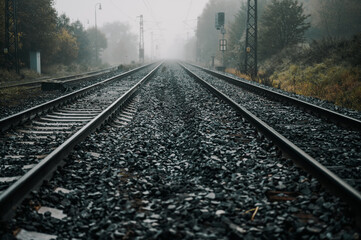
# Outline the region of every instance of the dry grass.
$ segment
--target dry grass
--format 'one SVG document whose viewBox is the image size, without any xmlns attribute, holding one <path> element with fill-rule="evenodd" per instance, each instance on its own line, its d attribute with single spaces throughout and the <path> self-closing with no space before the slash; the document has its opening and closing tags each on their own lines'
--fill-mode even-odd
<svg viewBox="0 0 361 240">
<path fill-rule="evenodd" d="M 0 69 L 0 83 L 5 83 L 23 81 L 28 81 L 37 79 L 41 76 L 40 75 L 33 71 L 28 69 L 23 69 L 20 71 L 20 75 L 16 74 L 16 72 L 14 71 L 9 71 L 4 69 Z"/>
<path fill-rule="evenodd" d="M 237 69 L 232 68 L 228 68 L 227 67 L 226 72 L 234 75 L 239 77 L 250 81 L 252 80 L 250 76 L 242 73 L 237 70 Z"/>
<path fill-rule="evenodd" d="M 82 73 L 92 71 L 97 69 L 91 69 L 93 68 L 87 66 L 76 64 L 72 64 L 68 65 L 56 64 L 58 65 L 54 65 L 48 66 L 43 68 L 43 73 L 48 75 L 52 77 L 61 77 L 65 76 L 74 75 Z"/>
<path fill-rule="evenodd" d="M 109 67 L 105 65 L 100 68 L 90 68 L 92 67 L 76 64 L 65 65 L 59 64 L 48 66 L 42 68 L 42 76 L 34 71 L 25 68 L 20 70 L 20 76 L 14 71 L 9 71 L 5 69 L 0 69 L 0 83 L 18 82 L 20 81 L 24 82 L 37 80 L 42 77 L 61 77 L 65 76 L 74 75 L 81 73 L 97 70 L 103 68 Z"/>
<path fill-rule="evenodd" d="M 288 69 L 280 72 L 276 72 L 270 77 L 274 80 L 273 83 L 285 91 L 293 92 L 298 94 L 320 98 L 334 103 L 340 106 L 361 111 L 361 71 L 359 67 L 343 66 L 335 64 L 329 61 L 325 61 L 325 62 L 308 66 L 290 65 Z"/>
<path fill-rule="evenodd" d="M 30 100 L 35 98 L 41 94 L 42 92 L 40 88 L 20 87 L 11 87 L 13 88 L 0 89 L 0 94 L 1 98 L 0 99 L 0 106 L 3 107 L 15 107 L 23 104 Z"/>
</svg>

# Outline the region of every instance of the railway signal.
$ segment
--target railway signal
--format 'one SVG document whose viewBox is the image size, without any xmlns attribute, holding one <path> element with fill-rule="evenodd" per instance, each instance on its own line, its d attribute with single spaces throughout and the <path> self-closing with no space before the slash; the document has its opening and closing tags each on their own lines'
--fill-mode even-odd
<svg viewBox="0 0 361 240">
<path fill-rule="evenodd" d="M 224 28 L 225 18 L 225 13 L 223 12 L 218 12 L 217 14 L 216 12 L 215 21 L 215 26 L 217 30 L 220 30 L 223 26 Z"/>
<path fill-rule="evenodd" d="M 219 40 L 219 50 L 225 52 L 223 51 L 227 51 L 227 40 L 226 39 L 223 39 Z"/>
<path fill-rule="evenodd" d="M 224 27 L 225 23 L 225 13 L 223 12 L 217 12 L 215 18 L 215 28 L 220 31 L 222 35 L 222 39 L 219 40 L 219 50 L 222 51 L 222 70 L 224 71 L 225 68 L 224 53 L 227 49 L 227 41 L 224 37 L 226 31 Z"/>
</svg>

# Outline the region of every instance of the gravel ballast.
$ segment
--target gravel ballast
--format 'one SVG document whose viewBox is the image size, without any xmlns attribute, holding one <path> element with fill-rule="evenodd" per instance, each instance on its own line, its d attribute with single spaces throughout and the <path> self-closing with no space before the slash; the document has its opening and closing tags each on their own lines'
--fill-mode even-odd
<svg viewBox="0 0 361 240">
<path fill-rule="evenodd" d="M 85 96 L 81 97 L 54 110 L 33 119 L 33 121 L 28 121 L 25 125 L 16 127 L 0 134 L 0 156 L 2 165 L 0 165 L 0 191 L 3 191 L 13 183 L 20 177 L 33 168 L 34 164 L 38 163 L 63 143 L 72 135 L 94 118 L 120 97 L 143 78 L 151 68 L 141 70 L 118 81 L 112 82 L 90 92 Z M 80 116 L 78 122 L 76 117 L 67 115 L 62 111 L 78 111 L 80 108 L 85 115 Z M 91 115 L 87 115 L 88 111 L 97 111 L 97 113 Z M 54 126 L 60 126 L 58 131 L 53 129 Z M 61 120 L 66 120 L 65 125 L 61 125 Z M 80 119 L 86 115 L 86 118 Z M 11 178 L 9 179 L 1 179 L 3 178 Z"/>
<path fill-rule="evenodd" d="M 136 115 L 130 124 L 122 128 L 104 128 L 91 135 L 66 159 L 67 164 L 55 174 L 52 180 L 30 196 L 18 210 L 16 217 L 2 230 L 4 235 L 18 228 L 56 235 L 61 239 L 224 239 L 357 239 L 360 235 L 355 229 L 353 220 L 346 206 L 337 198 L 325 192 L 316 180 L 282 157 L 270 142 L 260 137 L 258 133 L 229 107 L 214 97 L 191 79 L 179 66 L 165 65 L 141 91 Z M 62 210 L 67 216 L 61 220 L 53 218 L 49 212 L 42 215 L 35 211 L 36 206 L 53 207 Z M 53 192 L 58 187 L 68 189 L 69 193 Z"/>
<path fill-rule="evenodd" d="M 354 187 L 360 191 L 361 171 L 360 163 L 361 155 L 361 135 L 359 131 L 354 131 L 345 129 L 325 120 L 315 116 L 291 105 L 281 102 L 270 100 L 262 96 L 249 92 L 224 81 L 193 67 L 191 68 L 203 79 L 230 97 L 235 101 L 250 111 L 277 131 L 290 140 L 307 153 L 318 161 L 337 173 L 340 177 L 345 179 Z"/>
<path fill-rule="evenodd" d="M 329 101 L 313 97 L 301 95 L 290 92 L 285 91 L 280 89 L 264 85 L 257 82 L 251 81 L 249 81 L 229 73 L 219 72 L 217 72 L 226 75 L 232 78 L 238 79 L 238 80 L 247 82 L 247 83 L 271 90 L 271 91 L 275 91 L 282 94 L 299 99 L 318 106 L 324 108 L 328 109 L 353 118 L 361 120 L 361 112 L 356 110 L 350 109 L 335 105 L 335 104 Z"/>
<path fill-rule="evenodd" d="M 25 87 L 11 88 L 7 91 L 15 91 L 15 94 L 21 94 L 17 100 L 7 104 L 5 99 L 0 100 L 5 102 L 0 105 L 0 119 L 4 118 L 22 111 L 65 95 L 80 89 L 102 81 L 108 78 L 121 74 L 122 72 L 121 70 L 117 70 L 111 72 L 95 78 L 93 77 L 88 80 L 82 80 L 75 83 L 72 83 L 70 87 L 64 90 L 42 91 L 40 87 L 38 88 Z"/>
</svg>

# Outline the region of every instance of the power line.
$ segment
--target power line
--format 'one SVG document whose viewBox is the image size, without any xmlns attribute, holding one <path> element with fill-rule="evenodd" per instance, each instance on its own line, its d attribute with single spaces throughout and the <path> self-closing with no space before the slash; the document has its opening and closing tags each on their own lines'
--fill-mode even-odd
<svg viewBox="0 0 361 240">
<path fill-rule="evenodd" d="M 198 28 L 196 26 L 192 26 L 187 23 L 187 21 L 185 21 L 181 22 L 189 28 L 193 30 L 196 30 Z M 190 21 L 189 19 L 188 21 Z"/>
<path fill-rule="evenodd" d="M 115 4 L 113 0 L 110 0 L 113 5 L 123 14 L 128 18 L 133 21 L 136 22 L 136 19 L 133 17 L 132 17 L 125 12 L 116 4 Z"/>
<path fill-rule="evenodd" d="M 193 0 L 191 0 L 189 5 L 185 20 L 186 22 L 188 19 L 189 15 L 193 2 Z"/>
<path fill-rule="evenodd" d="M 160 32 L 164 32 L 163 31 L 159 26 L 159 22 L 160 23 L 156 17 L 155 16 L 150 5 L 147 0 L 142 0 L 144 4 L 150 13 L 151 16 L 153 20 L 156 24 L 156 26 Z"/>
<path fill-rule="evenodd" d="M 155 16 L 154 15 L 152 10 L 149 4 L 146 0 L 143 0 L 143 2 L 146 7 L 149 11 L 152 17 L 155 22 L 158 22 Z"/>
</svg>

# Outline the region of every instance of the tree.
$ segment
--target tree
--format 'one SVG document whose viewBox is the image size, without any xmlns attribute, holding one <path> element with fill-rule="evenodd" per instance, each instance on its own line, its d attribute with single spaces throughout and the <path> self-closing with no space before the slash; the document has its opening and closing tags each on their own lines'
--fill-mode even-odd
<svg viewBox="0 0 361 240">
<path fill-rule="evenodd" d="M 48 66 L 52 64 L 63 64 L 67 65 L 75 62 L 83 64 L 90 64 L 95 52 L 95 44 L 91 43 L 89 34 L 84 28 L 82 24 L 78 21 L 71 23 L 69 18 L 65 14 L 58 16 L 53 6 L 53 0 L 27 0 L 25 1 L 16 1 L 17 5 L 17 16 L 19 40 L 19 54 L 20 60 L 23 66 L 29 66 L 29 51 L 41 51 L 42 66 Z M 5 46 L 5 0 L 0 0 L 0 64 L 4 66 L 4 58 L 3 49 Z M 103 49 L 106 45 L 106 41 L 102 33 L 97 33 L 98 39 L 99 50 Z M 93 42 L 95 41 L 93 37 Z"/>
<path fill-rule="evenodd" d="M 320 35 L 319 37 L 336 38 L 343 38 L 350 37 L 361 32 L 361 1 L 357 0 L 314 0 L 310 3 L 310 7 L 314 10 L 312 11 L 313 19 L 313 24 L 315 28 L 317 28 Z"/>
<path fill-rule="evenodd" d="M 82 64 L 90 64 L 91 62 L 90 60 L 92 56 L 92 51 L 88 34 L 79 20 L 75 22 L 71 23 L 69 18 L 64 14 L 63 14 L 58 17 L 57 22 L 57 31 L 62 32 L 64 28 L 73 38 L 75 38 L 78 50 L 77 51 L 77 55 L 76 59 L 74 59 L 77 63 Z M 58 35 L 59 37 L 59 32 Z"/>
<path fill-rule="evenodd" d="M 285 48 L 302 42 L 304 41 L 304 34 L 310 27 L 310 23 L 306 21 L 309 16 L 304 14 L 303 5 L 296 0 L 272 0 L 272 3 L 267 6 L 261 19 L 260 24 L 259 36 L 260 34 L 259 44 L 260 54 L 261 60 L 271 56 Z"/>
<path fill-rule="evenodd" d="M 96 59 L 96 54 L 98 54 L 98 56 L 100 56 L 102 51 L 107 48 L 107 39 L 104 33 L 98 30 L 100 29 L 91 28 L 87 30 L 87 32 L 89 39 L 89 44 L 92 54 L 92 62 L 96 64 L 95 65 L 99 64 Z"/>
<path fill-rule="evenodd" d="M 5 10 L 5 0 L 0 0 L 0 66 L 4 66 L 5 64 L 5 56 L 3 50 L 5 47 Z"/>
<path fill-rule="evenodd" d="M 57 43 L 56 52 L 54 55 L 54 63 L 60 63 L 67 64 L 71 63 L 75 61 L 78 55 L 78 52 L 79 48 L 77 44 L 77 39 L 72 35 L 64 28 L 62 28 L 57 34 Z"/>
<path fill-rule="evenodd" d="M 71 24 L 71 31 L 74 37 L 76 38 L 78 47 L 79 47 L 77 62 L 81 64 L 91 64 L 90 60 L 92 55 L 89 37 L 87 32 L 84 28 L 84 27 L 80 21 L 77 21 Z"/>
<path fill-rule="evenodd" d="M 113 23 L 109 23 L 105 25 L 100 29 L 105 35 L 107 39 L 108 45 L 107 43 L 107 48 L 103 51 L 102 55 L 102 59 L 106 62 L 110 64 L 114 65 L 122 63 L 127 63 L 137 59 L 138 57 L 138 45 L 137 36 L 131 32 L 129 25 L 119 22 L 115 22 Z"/>
<path fill-rule="evenodd" d="M 42 64 L 50 64 L 51 59 L 56 50 L 56 23 L 57 17 L 55 9 L 53 7 L 53 0 L 29 0 L 25 1 L 17 1 L 18 7 L 18 29 L 21 36 L 20 41 L 21 48 L 20 53 L 20 57 L 23 63 L 29 64 L 29 51 L 40 51 L 42 55 Z"/>
<path fill-rule="evenodd" d="M 241 8 L 235 16 L 235 20 L 231 23 L 229 28 L 227 28 L 229 40 L 228 43 L 228 49 L 226 53 L 226 65 L 229 66 L 236 67 L 240 68 L 241 61 L 240 61 L 244 44 L 245 40 L 245 31 L 247 11 L 247 6 L 244 4 L 242 4 Z"/>
<path fill-rule="evenodd" d="M 61 14 L 61 15 L 57 17 L 56 25 L 58 30 L 65 29 L 69 31 L 71 31 L 72 30 L 70 22 L 70 20 L 65 14 Z"/>
</svg>

